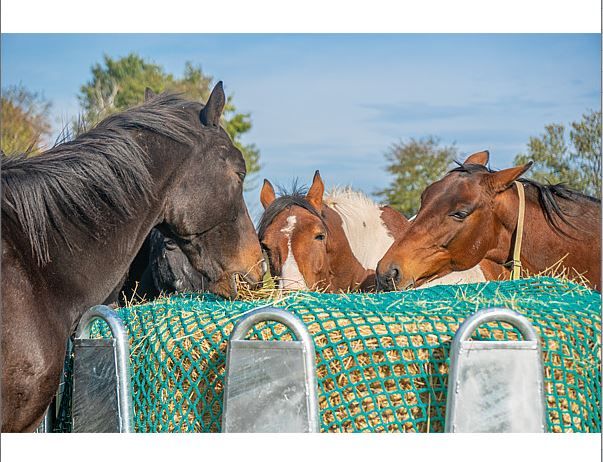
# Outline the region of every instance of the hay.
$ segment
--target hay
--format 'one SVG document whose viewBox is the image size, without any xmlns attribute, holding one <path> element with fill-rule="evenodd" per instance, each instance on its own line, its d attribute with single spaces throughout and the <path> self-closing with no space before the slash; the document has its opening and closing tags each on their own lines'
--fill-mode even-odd
<svg viewBox="0 0 603 462">
<path fill-rule="evenodd" d="M 577 284 L 548 278 L 536 278 L 522 281 L 439 287 L 402 293 L 368 294 L 342 294 L 294 293 L 277 300 L 254 296 L 252 300 L 229 302 L 209 295 L 189 294 L 160 299 L 152 303 L 118 310 L 130 334 L 136 430 L 142 432 L 169 431 L 220 431 L 225 355 L 229 336 L 236 321 L 250 309 L 269 304 L 289 310 L 305 323 L 315 343 L 322 431 L 339 432 L 443 432 L 447 385 L 449 344 L 460 323 L 477 310 L 494 305 L 512 308 L 529 317 L 541 339 L 545 369 L 545 387 L 549 431 L 600 431 L 600 395 L 601 299 L 599 294 Z M 478 329 L 477 339 L 517 340 L 518 331 L 503 323 L 490 323 Z M 285 327 L 276 323 L 260 323 L 250 334 L 250 338 L 288 340 L 292 337 Z M 109 335 L 104 327 L 96 325 L 98 335 Z"/>
</svg>

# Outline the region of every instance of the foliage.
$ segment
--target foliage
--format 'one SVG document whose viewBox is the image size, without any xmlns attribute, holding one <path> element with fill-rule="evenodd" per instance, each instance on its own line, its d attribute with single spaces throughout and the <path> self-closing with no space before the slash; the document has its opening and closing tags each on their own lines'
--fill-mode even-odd
<svg viewBox="0 0 603 462">
<path fill-rule="evenodd" d="M 8 87 L 3 90 L 1 97 L 1 136 L 0 147 L 4 153 L 8 154 L 22 152 L 38 153 L 42 148 L 43 139 L 51 134 L 51 125 L 49 119 L 49 112 L 51 105 L 43 96 L 38 93 L 29 91 L 22 85 Z"/>
<path fill-rule="evenodd" d="M 388 162 L 386 170 L 394 176 L 388 187 L 376 193 L 385 199 L 386 203 L 400 211 L 409 217 L 417 213 L 420 206 L 420 198 L 422 193 L 427 186 L 441 178 L 449 169 L 458 152 L 456 146 L 440 146 L 440 140 L 432 135 L 418 140 L 413 138 L 406 142 L 401 141 L 392 145 L 385 155 Z"/>
<path fill-rule="evenodd" d="M 212 87 L 212 77 L 205 74 L 200 67 L 187 62 L 182 77 L 178 78 L 164 70 L 161 66 L 147 61 L 133 53 L 125 57 L 115 60 L 108 56 L 104 57 L 103 62 L 95 64 L 92 68 L 92 79 L 81 87 L 78 98 L 84 111 L 83 122 L 87 127 L 110 114 L 141 103 L 144 98 L 144 91 L 147 86 L 157 93 L 168 91 L 182 93 L 192 100 L 207 101 Z M 250 113 L 238 113 L 230 95 L 227 99 L 223 117 L 223 126 L 245 158 L 249 177 L 260 169 L 259 159 L 260 153 L 254 144 L 243 144 L 241 137 L 252 128 Z"/>
<path fill-rule="evenodd" d="M 530 160 L 534 160 L 534 165 L 526 175 L 540 182 L 547 183 L 563 183 L 587 194 L 601 199 L 601 112 L 591 111 L 584 114 L 581 121 L 572 123 L 569 132 L 569 144 L 566 129 L 562 124 L 550 124 L 545 127 L 545 132 L 538 137 L 530 137 L 526 154 L 518 154 L 515 158 L 515 164 L 525 163 Z"/>
</svg>

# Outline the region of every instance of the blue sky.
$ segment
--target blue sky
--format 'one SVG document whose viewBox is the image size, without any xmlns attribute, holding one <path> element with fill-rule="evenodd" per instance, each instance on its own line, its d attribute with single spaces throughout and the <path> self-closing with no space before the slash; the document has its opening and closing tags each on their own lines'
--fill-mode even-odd
<svg viewBox="0 0 603 462">
<path fill-rule="evenodd" d="M 33 90 L 42 92 L 53 103 L 52 116 L 57 128 L 78 113 L 77 92 L 90 77 L 90 68 L 106 54 L 116 58 L 134 51 L 164 67 L 166 71 L 181 75 L 186 60 L 202 65 L 204 71 L 223 81 L 239 110 L 251 113 L 254 126 L 244 140 L 260 147 L 262 168 L 257 182 L 266 176 L 275 183 L 288 184 L 294 176 L 307 183 L 318 168 L 328 186 L 348 184 L 371 193 L 389 183 L 383 154 L 393 142 L 429 135 L 439 136 L 445 144 L 455 142 L 462 155 L 489 148 L 493 167 L 502 168 L 511 165 L 514 155 L 524 150 L 529 136 L 539 134 L 547 123 L 577 121 L 587 109 L 600 109 L 600 34 L 496 34 L 292 35 L 270 34 L 241 35 L 235 34 L 188 35 L 130 34 L 2 34 L 2 86 L 20 83 Z M 260 214 L 258 187 L 246 195 L 253 216 Z"/>
</svg>

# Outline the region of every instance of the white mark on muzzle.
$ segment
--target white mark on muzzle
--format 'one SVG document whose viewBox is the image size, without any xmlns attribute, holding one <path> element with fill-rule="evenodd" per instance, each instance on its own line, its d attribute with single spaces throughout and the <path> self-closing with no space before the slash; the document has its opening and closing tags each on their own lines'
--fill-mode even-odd
<svg viewBox="0 0 603 462">
<path fill-rule="evenodd" d="M 287 219 L 287 226 L 281 229 L 287 238 L 288 242 L 287 243 L 288 253 L 285 262 L 282 267 L 281 276 L 279 280 L 279 289 L 299 290 L 308 289 L 303 276 L 300 271 L 297 263 L 293 254 L 291 241 L 293 232 L 296 224 L 296 216 L 289 216 Z"/>
</svg>

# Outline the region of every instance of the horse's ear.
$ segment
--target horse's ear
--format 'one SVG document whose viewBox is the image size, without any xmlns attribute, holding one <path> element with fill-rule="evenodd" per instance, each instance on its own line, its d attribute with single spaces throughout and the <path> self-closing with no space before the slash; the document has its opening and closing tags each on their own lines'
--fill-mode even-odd
<svg viewBox="0 0 603 462">
<path fill-rule="evenodd" d="M 216 127 L 219 126 L 220 119 L 224 108 L 226 99 L 224 93 L 222 81 L 219 81 L 212 91 L 206 104 L 200 113 L 201 122 L 206 126 L 212 126 Z"/>
<path fill-rule="evenodd" d="M 480 165 L 487 166 L 487 165 L 489 161 L 489 151 L 487 150 L 483 150 L 485 151 L 477 152 L 469 156 L 464 162 L 464 164 L 476 164 Z"/>
<path fill-rule="evenodd" d="M 155 97 L 156 95 L 156 94 L 151 88 L 147 87 L 145 89 L 144 96 L 144 100 L 145 102 Z"/>
<path fill-rule="evenodd" d="M 488 179 L 489 183 L 495 192 L 500 192 L 508 188 L 516 180 L 528 170 L 532 166 L 533 162 L 531 161 L 526 164 L 519 166 L 513 167 L 492 173 L 490 174 Z"/>
<path fill-rule="evenodd" d="M 260 196 L 260 201 L 265 210 L 271 204 L 276 199 L 276 195 L 273 187 L 271 183 L 265 178 L 261 191 Z"/>
<path fill-rule="evenodd" d="M 317 169 L 314 175 L 312 184 L 306 195 L 306 198 L 310 204 L 314 206 L 317 211 L 321 211 L 322 207 L 324 190 L 324 184 L 321 178 L 320 174 Z"/>
</svg>

